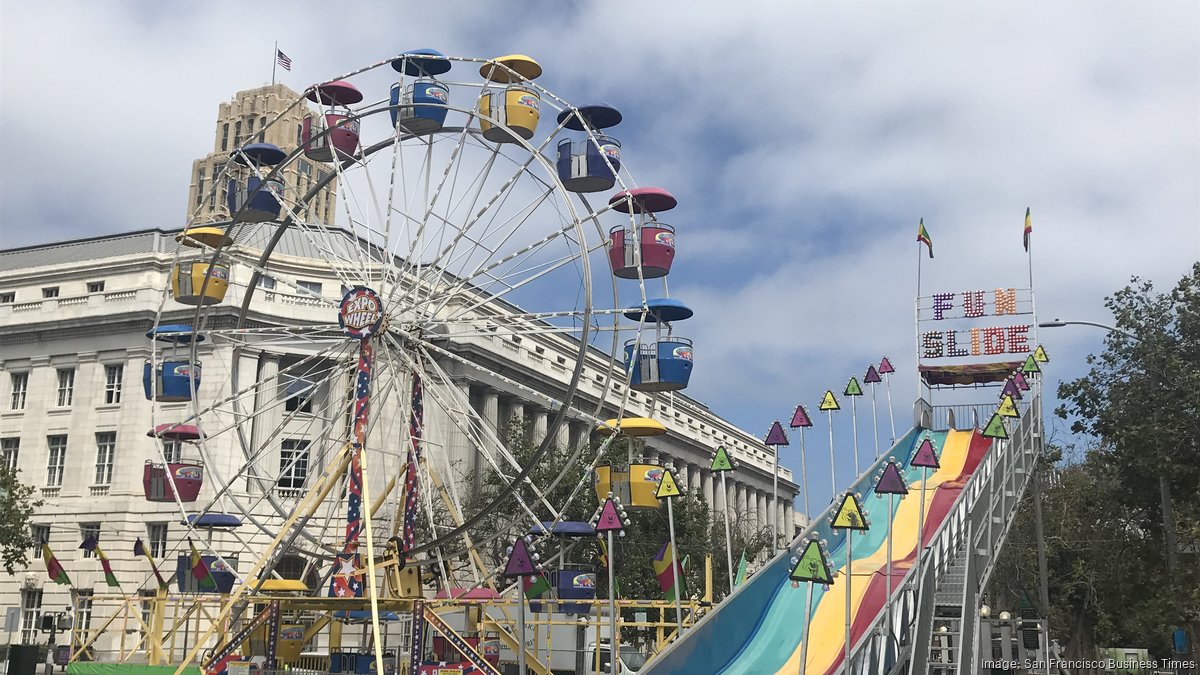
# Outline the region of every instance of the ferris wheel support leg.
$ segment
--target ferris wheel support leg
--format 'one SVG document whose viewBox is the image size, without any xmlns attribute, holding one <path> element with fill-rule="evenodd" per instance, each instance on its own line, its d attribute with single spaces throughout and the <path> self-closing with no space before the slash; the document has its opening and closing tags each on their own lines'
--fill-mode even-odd
<svg viewBox="0 0 1200 675">
<path fill-rule="evenodd" d="M 464 521 L 460 513 L 449 498 L 443 484 L 434 468 L 429 462 L 427 457 L 423 456 L 421 461 L 424 465 L 434 487 L 452 519 L 456 527 L 460 526 Z M 478 572 L 476 576 L 478 581 L 479 575 L 486 574 L 487 568 L 484 563 L 470 536 L 464 533 L 464 543 L 467 545 L 471 561 L 475 565 Z M 486 581 L 488 587 L 493 590 L 497 590 L 493 579 L 489 578 Z M 512 618 L 507 615 L 507 610 L 503 609 L 506 618 Z"/>
<path fill-rule="evenodd" d="M 335 454 L 326 470 L 314 484 L 314 489 L 307 493 L 288 520 L 284 523 L 246 577 L 255 579 L 266 564 L 277 547 L 298 520 L 310 518 L 346 471 L 350 458 L 348 442 Z M 173 675 L 181 675 L 188 664 L 195 660 L 197 656 L 220 626 L 227 618 L 251 584 L 239 584 L 237 590 L 222 607 L 221 611 L 205 633 L 199 637 L 176 668 Z"/>
<path fill-rule="evenodd" d="M 373 541 L 372 518 L 374 507 L 364 510 L 363 519 L 363 528 L 366 540 L 367 553 L 368 589 L 371 611 L 371 628 L 373 636 L 373 647 L 376 664 L 376 673 L 385 673 L 380 630 L 377 579 Z M 369 478 L 367 461 L 367 454 L 361 445 L 354 451 L 360 454 L 359 459 L 362 471 L 362 494 L 363 502 L 371 503 L 369 493 Z"/>
</svg>

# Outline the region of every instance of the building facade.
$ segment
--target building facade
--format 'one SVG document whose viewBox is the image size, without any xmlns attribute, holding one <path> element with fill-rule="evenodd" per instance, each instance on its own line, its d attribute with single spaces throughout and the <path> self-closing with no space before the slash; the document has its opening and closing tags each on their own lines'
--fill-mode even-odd
<svg viewBox="0 0 1200 675">
<path fill-rule="evenodd" d="M 320 472 L 336 459 L 336 449 L 349 434 L 345 403 L 352 373 L 330 372 L 325 352 L 272 327 L 327 325 L 345 289 L 302 237 L 284 236 L 254 287 L 250 268 L 233 267 L 224 307 L 204 314 L 204 329 L 235 336 L 233 310 L 249 296 L 249 316 L 266 337 L 196 345 L 204 374 L 195 395 L 206 404 L 198 415 L 188 402 L 149 402 L 141 390 L 144 363 L 165 358 L 145 336 L 156 324 L 193 323 L 197 314 L 170 301 L 170 273 L 179 261 L 174 231 L 146 231 L 0 251 L 0 439 L 4 458 L 44 501 L 33 521 L 35 539 L 47 541 L 72 578 L 71 589 L 48 582 L 39 550 L 27 571 L 0 579 L 0 603 L 22 607 L 22 639 L 33 642 L 38 613 L 72 608 L 79 628 L 89 628 L 91 604 L 107 596 L 155 593 L 146 562 L 130 554 L 139 537 L 169 577 L 194 537 L 202 550 L 214 552 L 235 570 L 247 568 Z M 545 436 L 579 354 L 578 344 L 558 333 L 488 334 L 450 336 L 447 358 L 426 377 L 424 431 L 429 467 L 451 491 L 470 492 L 465 478 L 492 464 L 501 474 L 515 467 L 485 451 L 510 419 L 523 420 L 536 442 Z M 701 403 L 678 393 L 667 396 L 625 390 L 619 381 L 625 373 L 599 350 L 587 351 L 571 416 L 556 430 L 558 446 L 578 448 L 602 420 L 617 414 L 624 399 L 624 416 L 657 418 L 669 433 L 648 439 L 644 459 L 673 464 L 684 487 L 702 494 L 715 518 L 728 511 L 738 529 L 749 535 L 772 529 L 772 454 L 758 438 L 730 424 Z M 412 380 L 385 370 L 376 382 L 372 411 L 379 418 L 367 447 L 382 449 L 366 482 L 384 504 L 375 526 L 385 535 L 398 492 L 388 489 L 388 477 L 400 474 L 403 457 L 388 424 L 404 426 L 404 405 Z M 192 460 L 201 452 L 206 481 L 196 504 L 148 500 L 143 480 L 145 464 Z M 782 466 L 778 476 L 778 530 L 789 540 L 804 520 L 791 508 L 799 487 Z M 209 504 L 261 526 L 189 531 L 183 519 Z M 148 432 L 160 424 L 203 421 L 207 441 L 199 448 L 158 439 Z M 312 525 L 309 533 L 318 543 L 335 546 L 344 504 L 335 499 L 319 513 L 325 529 Z M 77 547 L 87 535 L 97 535 L 121 583 L 120 590 L 107 587 L 99 563 Z M 240 236 L 230 254 L 255 260 L 276 224 L 262 224 Z M 707 470 L 716 446 L 725 445 L 742 463 L 723 492 L 718 476 Z M 475 310 L 480 319 L 501 322 L 520 308 L 490 302 Z M 465 365 L 473 363 L 505 376 L 490 378 Z M 107 637 L 96 649 L 113 652 L 117 637 Z M 297 579 L 314 573 L 295 561 Z M 591 417 L 575 411 L 597 409 Z"/>
<path fill-rule="evenodd" d="M 209 153 L 193 162 L 186 211 L 186 221 L 194 224 L 229 221 L 229 213 L 226 202 L 228 175 L 225 171 L 232 152 L 245 143 L 270 143 L 290 153 L 302 144 L 304 119 L 314 114 L 307 101 L 301 100 L 299 95 L 281 83 L 267 86 L 237 92 L 232 99 L 219 105 L 213 146 Z M 287 189 L 301 196 L 335 169 L 330 165 L 305 159 L 286 165 L 283 174 L 283 181 Z M 336 177 L 326 185 L 307 203 L 308 211 L 299 215 L 301 220 L 331 225 L 336 217 L 337 183 Z"/>
</svg>

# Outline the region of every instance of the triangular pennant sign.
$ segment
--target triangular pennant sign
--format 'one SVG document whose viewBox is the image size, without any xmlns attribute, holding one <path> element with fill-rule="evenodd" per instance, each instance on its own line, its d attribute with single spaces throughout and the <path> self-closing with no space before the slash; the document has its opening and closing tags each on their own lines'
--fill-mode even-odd
<svg viewBox="0 0 1200 675">
<path fill-rule="evenodd" d="M 623 530 L 623 525 L 618 510 L 612 498 L 607 498 L 602 506 L 598 519 L 595 526 L 595 532 L 600 533 Z"/>
<path fill-rule="evenodd" d="M 777 419 L 771 426 L 763 444 L 770 446 L 789 445 L 789 442 L 780 422 Z"/>
<path fill-rule="evenodd" d="M 908 493 L 908 489 L 902 476 L 899 471 L 895 462 L 890 461 L 885 464 L 883 472 L 876 484 L 875 491 L 878 494 L 888 494 L 905 495 Z"/>
<path fill-rule="evenodd" d="M 819 410 L 824 411 L 835 411 L 840 410 L 840 406 L 833 393 L 831 390 L 827 390 L 819 406 Z"/>
<path fill-rule="evenodd" d="M 929 439 L 924 439 L 910 461 L 910 466 L 926 468 L 939 469 L 940 465 L 932 443 Z"/>
<path fill-rule="evenodd" d="M 1020 414 L 1018 410 L 1015 402 L 1012 396 L 1007 395 L 1003 396 L 998 410 L 998 414 L 1003 417 L 1015 418 L 1019 418 Z"/>
<path fill-rule="evenodd" d="M 662 478 L 656 490 L 655 497 L 660 499 L 680 496 L 682 493 L 671 470 L 664 470 Z"/>
<path fill-rule="evenodd" d="M 878 383 L 882 381 L 880 374 L 874 365 L 870 365 L 864 377 L 864 383 L 871 384 Z"/>
<path fill-rule="evenodd" d="M 830 585 L 834 582 L 828 561 L 816 540 L 810 540 L 789 576 L 792 581 L 816 583 Z"/>
<path fill-rule="evenodd" d="M 810 427 L 814 426 L 808 414 L 803 405 L 798 405 L 793 415 L 789 426 L 792 428 Z"/>
<path fill-rule="evenodd" d="M 1021 372 L 1015 371 L 1012 377 L 1013 381 L 1021 391 L 1029 391 L 1030 386 L 1027 380 Z"/>
<path fill-rule="evenodd" d="M 1015 382 L 1013 378 L 1009 378 L 1006 382 L 1000 394 L 1001 397 L 1009 396 L 1015 400 L 1021 400 L 1023 396 L 1020 389 Z"/>
<path fill-rule="evenodd" d="M 982 437 L 998 439 L 1008 439 L 1008 434 L 1004 426 L 1002 418 L 999 413 L 994 413 L 982 433 Z"/>
<path fill-rule="evenodd" d="M 1049 359 L 1047 353 L 1041 345 L 1038 345 L 1035 350 L 1033 354 L 1034 359 L 1039 362 L 1044 363 L 1049 362 Z"/>
<path fill-rule="evenodd" d="M 887 374 L 895 372 L 894 368 L 886 356 L 882 358 L 879 368 L 879 372 L 883 374 Z"/>
<path fill-rule="evenodd" d="M 530 552 L 526 543 L 523 538 L 519 538 L 514 544 L 509 558 L 504 570 L 504 575 L 510 577 L 531 575 L 536 572 Z"/>
<path fill-rule="evenodd" d="M 866 523 L 861 506 L 857 497 L 852 493 L 846 493 L 833 519 L 832 527 L 865 531 L 869 529 Z"/>
<path fill-rule="evenodd" d="M 844 395 L 849 396 L 860 396 L 864 394 L 859 383 L 856 377 L 852 376 L 849 381 L 844 391 Z"/>
<path fill-rule="evenodd" d="M 732 460 L 724 446 L 719 446 L 717 449 L 710 466 L 710 471 L 715 472 L 731 471 L 734 469 Z"/>
<path fill-rule="evenodd" d="M 1034 373 L 1040 373 L 1041 371 L 1040 367 L 1035 359 L 1033 355 L 1029 355 L 1022 366 L 1022 370 L 1025 374 Z"/>
</svg>

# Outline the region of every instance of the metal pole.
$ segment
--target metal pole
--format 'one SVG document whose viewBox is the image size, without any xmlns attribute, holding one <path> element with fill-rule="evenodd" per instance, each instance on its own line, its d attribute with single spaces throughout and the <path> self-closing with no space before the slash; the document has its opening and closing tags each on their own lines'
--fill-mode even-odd
<svg viewBox="0 0 1200 675">
<path fill-rule="evenodd" d="M 872 391 L 872 407 L 873 429 L 873 433 L 875 444 L 875 457 L 877 461 L 880 456 L 880 451 L 878 433 L 877 404 L 876 406 L 876 392 L 877 384 L 872 383 L 871 387 Z"/>
<path fill-rule="evenodd" d="M 1041 624 L 1043 637 L 1043 646 L 1046 651 L 1045 658 L 1047 665 L 1047 673 L 1049 673 L 1049 638 L 1048 625 L 1050 610 L 1048 587 L 1048 569 L 1046 553 L 1045 537 L 1043 527 L 1042 496 L 1040 470 L 1035 463 L 1033 481 L 1033 494 L 1038 565 L 1039 589 L 1040 602 L 1042 606 L 1043 620 Z"/>
<path fill-rule="evenodd" d="M 929 473 L 929 467 L 923 467 L 922 470 L 923 475 L 921 487 L 921 501 L 918 512 L 918 524 L 916 548 L 916 573 L 914 578 L 918 592 L 920 589 L 920 585 L 923 581 L 922 571 L 924 552 L 924 525 L 926 505 L 926 490 Z"/>
<path fill-rule="evenodd" d="M 809 643 L 811 635 L 812 604 L 813 582 L 807 582 L 806 596 L 805 625 L 805 630 L 802 643 L 800 660 L 799 675 L 804 675 L 806 670 L 806 665 Z"/>
<path fill-rule="evenodd" d="M 845 642 L 844 671 L 847 675 L 851 673 L 850 663 L 852 642 L 851 631 L 852 573 L 852 550 L 851 546 L 853 533 L 853 529 L 846 529 L 846 583 L 845 606 Z"/>
<path fill-rule="evenodd" d="M 517 650 L 517 662 L 519 675 L 526 675 L 527 671 L 526 657 L 525 653 L 527 634 L 525 615 L 525 596 L 523 590 L 523 577 L 520 577 L 516 585 L 518 617 L 518 634 L 520 643 Z"/>
<path fill-rule="evenodd" d="M 886 537 L 886 591 L 884 607 L 885 615 L 885 634 L 884 661 L 887 662 L 887 657 L 893 641 L 893 632 L 891 607 L 892 599 L 892 568 L 893 554 L 892 521 L 894 514 L 894 494 L 888 493 L 888 500 L 889 504 Z"/>
<path fill-rule="evenodd" d="M 890 373 L 883 375 L 887 396 L 891 435 L 890 447 L 894 447 L 896 440 L 896 432 L 892 399 L 890 388 Z M 919 378 L 918 376 L 918 389 L 920 390 Z"/>
<path fill-rule="evenodd" d="M 806 456 L 804 440 L 804 428 L 800 426 L 799 433 L 801 460 L 801 471 L 805 516 L 809 517 L 810 512 L 809 507 L 809 501 L 807 481 Z"/>
<path fill-rule="evenodd" d="M 832 410 L 827 410 L 829 425 L 829 440 L 831 463 L 831 474 L 832 482 L 831 489 L 832 493 L 836 493 L 837 489 L 835 461 L 834 442 L 832 415 Z"/>
<path fill-rule="evenodd" d="M 278 44 L 277 40 L 274 44 L 274 50 L 272 56 L 272 61 L 273 65 L 272 72 L 272 85 L 276 84 L 276 69 L 278 62 Z"/>
<path fill-rule="evenodd" d="M 851 395 L 852 420 L 854 451 L 855 478 L 860 475 L 859 454 L 858 432 L 857 428 L 856 407 L 856 397 Z"/>
<path fill-rule="evenodd" d="M 679 562 L 678 551 L 675 542 L 675 532 L 673 514 L 673 497 L 667 497 L 670 544 L 672 551 L 672 575 L 673 575 L 677 625 L 677 640 L 682 637 L 683 625 L 682 615 L 681 596 L 682 590 L 679 577 Z"/>
<path fill-rule="evenodd" d="M 774 456 L 773 471 L 772 515 L 772 551 L 778 551 L 779 547 L 779 522 L 778 517 L 779 513 L 778 494 L 778 468 L 779 462 L 778 449 L 778 445 L 772 446 Z"/>
<path fill-rule="evenodd" d="M 613 533 L 610 529 L 607 533 L 608 563 L 608 598 L 610 617 L 610 638 L 609 642 L 610 652 L 610 661 L 612 665 L 612 673 L 620 673 L 620 662 L 618 648 L 618 630 L 617 611 L 615 595 L 614 548 Z"/>
<path fill-rule="evenodd" d="M 721 487 L 725 508 L 722 510 L 723 514 L 725 537 L 726 541 L 729 590 L 731 595 L 734 590 L 734 572 L 732 560 L 732 545 L 731 541 L 729 516 L 730 508 L 726 479 L 727 471 L 720 471 L 721 483 Z M 670 503 L 668 499 L 668 507 Z"/>
</svg>

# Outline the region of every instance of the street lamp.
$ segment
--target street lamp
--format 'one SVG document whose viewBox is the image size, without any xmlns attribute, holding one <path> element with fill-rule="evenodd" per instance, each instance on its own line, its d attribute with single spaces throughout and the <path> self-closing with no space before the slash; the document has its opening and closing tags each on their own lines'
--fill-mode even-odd
<svg viewBox="0 0 1200 675">
<path fill-rule="evenodd" d="M 1142 341 L 1139 337 L 1125 330 L 1112 326 L 1095 322 L 1085 321 L 1065 321 L 1057 318 L 1052 321 L 1039 323 L 1038 328 L 1053 328 L 1062 327 L 1068 325 L 1083 325 L 1097 327 L 1107 331 L 1121 334 L 1135 341 Z"/>
</svg>

